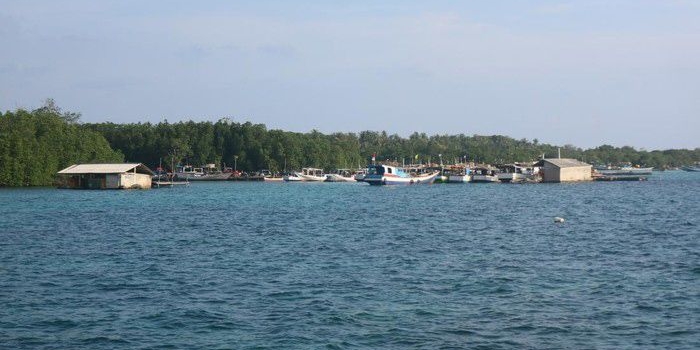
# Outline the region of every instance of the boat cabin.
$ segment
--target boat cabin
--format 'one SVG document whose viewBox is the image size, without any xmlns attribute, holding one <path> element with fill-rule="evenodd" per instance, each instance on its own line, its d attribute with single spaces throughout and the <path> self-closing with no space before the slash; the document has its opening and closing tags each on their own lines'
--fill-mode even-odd
<svg viewBox="0 0 700 350">
<path fill-rule="evenodd" d="M 406 177 L 410 176 L 406 172 L 399 168 L 382 164 L 373 165 L 368 168 L 367 176 L 384 176 L 386 175 L 391 176 Z"/>
</svg>

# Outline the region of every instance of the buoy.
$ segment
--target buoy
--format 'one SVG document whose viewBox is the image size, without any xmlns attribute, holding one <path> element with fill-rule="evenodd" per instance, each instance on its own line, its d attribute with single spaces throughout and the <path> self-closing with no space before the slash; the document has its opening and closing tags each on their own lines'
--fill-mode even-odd
<svg viewBox="0 0 700 350">
<path fill-rule="evenodd" d="M 561 223 L 565 222 L 565 219 L 561 217 L 555 217 L 554 220 L 555 223 Z"/>
</svg>

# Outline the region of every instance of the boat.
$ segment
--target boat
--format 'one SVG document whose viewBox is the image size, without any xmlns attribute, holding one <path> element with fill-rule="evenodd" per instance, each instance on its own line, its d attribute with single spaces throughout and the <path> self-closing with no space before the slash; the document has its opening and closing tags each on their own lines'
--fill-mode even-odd
<svg viewBox="0 0 700 350">
<path fill-rule="evenodd" d="M 354 175 L 354 179 L 359 182 L 364 181 L 367 171 L 367 169 L 360 169 L 356 171 Z"/>
<path fill-rule="evenodd" d="M 477 183 L 494 183 L 499 181 L 497 173 L 497 169 L 487 166 L 480 166 L 472 169 L 472 182 Z"/>
<path fill-rule="evenodd" d="M 700 172 L 700 164 L 696 164 L 697 165 L 688 166 L 684 166 L 680 168 L 684 171 L 691 172 Z"/>
<path fill-rule="evenodd" d="M 397 167 L 381 164 L 370 166 L 366 175 L 363 180 L 371 185 L 397 185 L 420 184 L 432 184 L 440 172 L 436 171 L 428 174 L 418 175 L 412 175 Z"/>
<path fill-rule="evenodd" d="M 196 167 L 189 165 L 184 165 L 180 166 L 177 166 L 175 171 L 173 175 L 174 179 L 188 181 L 222 181 L 227 180 L 232 174 L 230 173 L 213 170 L 215 168 L 207 167 L 208 171 L 205 171 L 203 167 Z"/>
<path fill-rule="evenodd" d="M 323 169 L 311 168 L 302 168 L 302 172 L 298 172 L 295 174 L 303 180 L 301 181 L 324 181 L 326 178 Z"/>
<path fill-rule="evenodd" d="M 630 166 L 616 167 L 611 167 L 596 167 L 597 172 L 603 175 L 611 175 L 615 176 L 624 175 L 652 175 L 653 167 L 634 167 Z"/>
<path fill-rule="evenodd" d="M 288 182 L 299 182 L 304 180 L 299 176 L 298 176 L 297 172 L 293 172 L 283 175 L 283 181 Z"/>
<path fill-rule="evenodd" d="M 328 174 L 326 174 L 326 178 L 325 181 L 328 182 L 355 182 L 357 181 L 354 176 L 352 172 L 348 169 L 338 169 L 333 172 Z"/>
<path fill-rule="evenodd" d="M 499 171 L 497 174 L 497 177 L 499 181 L 508 183 L 513 182 L 520 182 L 524 181 L 528 179 L 527 169 L 515 164 L 506 164 L 498 167 Z"/>
<path fill-rule="evenodd" d="M 460 171 L 455 172 L 450 174 L 448 177 L 448 183 L 466 183 L 471 182 L 472 173 L 471 169 L 465 167 Z"/>
</svg>

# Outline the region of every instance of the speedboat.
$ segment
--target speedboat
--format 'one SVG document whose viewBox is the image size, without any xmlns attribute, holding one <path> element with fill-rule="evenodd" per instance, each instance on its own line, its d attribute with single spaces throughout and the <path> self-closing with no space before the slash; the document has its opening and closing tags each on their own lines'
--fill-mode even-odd
<svg viewBox="0 0 700 350">
<path fill-rule="evenodd" d="M 371 185 L 398 185 L 421 184 L 429 184 L 433 183 L 440 172 L 436 171 L 429 174 L 417 175 L 412 175 L 397 167 L 381 164 L 373 165 L 368 168 L 368 172 L 365 176 L 363 180 Z"/>
<path fill-rule="evenodd" d="M 285 173 L 283 176 L 283 181 L 290 182 L 298 182 L 302 181 L 302 178 L 297 175 L 299 173 L 295 172 L 291 172 L 289 173 Z"/>
</svg>

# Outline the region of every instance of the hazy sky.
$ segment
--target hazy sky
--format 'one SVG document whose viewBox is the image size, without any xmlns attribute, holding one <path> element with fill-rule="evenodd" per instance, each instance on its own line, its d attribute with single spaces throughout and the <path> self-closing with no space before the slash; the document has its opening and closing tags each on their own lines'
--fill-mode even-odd
<svg viewBox="0 0 700 350">
<path fill-rule="evenodd" d="M 700 147 L 700 0 L 470 1 L 188 1 L 103 0 L 65 1 L 0 0 L 0 110 L 34 109 L 50 96 L 65 110 L 83 113 L 83 122 L 215 121 L 222 117 L 265 124 L 268 128 L 304 132 L 316 129 L 322 132 L 375 130 L 407 136 L 414 131 L 436 134 L 499 134 L 557 144 L 571 144 L 585 148 L 605 144 L 651 149 Z"/>
</svg>

